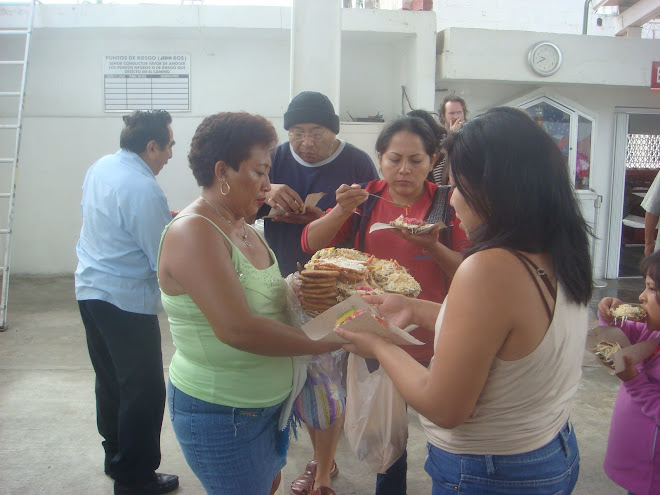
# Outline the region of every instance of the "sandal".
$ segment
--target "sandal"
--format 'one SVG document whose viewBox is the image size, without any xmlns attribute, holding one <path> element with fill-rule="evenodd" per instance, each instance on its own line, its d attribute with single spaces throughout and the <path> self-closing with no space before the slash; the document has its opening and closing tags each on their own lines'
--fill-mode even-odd
<svg viewBox="0 0 660 495">
<path fill-rule="evenodd" d="M 336 495 L 336 492 L 329 487 L 325 486 L 321 486 L 314 490 L 311 495 Z"/>
<path fill-rule="evenodd" d="M 333 459 L 333 465 L 332 469 L 330 473 L 330 478 L 334 479 L 334 478 L 338 476 L 339 472 L 338 466 L 337 465 L 335 461 Z"/>
<path fill-rule="evenodd" d="M 315 460 L 311 460 L 307 465 L 306 472 L 312 473 L 310 474 L 315 478 L 317 461 Z M 333 465 L 330 473 L 330 477 L 333 479 L 338 476 L 339 472 L 339 470 L 335 460 L 333 458 Z"/>
<path fill-rule="evenodd" d="M 293 495 L 310 495 L 314 484 L 314 478 L 316 470 L 316 461 L 312 460 L 307 464 L 305 472 L 295 479 L 292 483 L 290 493 Z"/>
<path fill-rule="evenodd" d="M 291 486 L 291 495 L 312 495 L 312 491 L 316 472 L 317 461 L 312 459 L 307 465 L 304 473 L 302 474 L 294 480 Z M 339 470 L 335 460 L 333 460 L 333 466 L 330 473 L 330 477 L 334 478 L 339 474 Z M 327 493 L 321 495 L 331 495 L 335 492 L 326 492 Z M 324 489 L 329 487 L 319 487 Z"/>
</svg>

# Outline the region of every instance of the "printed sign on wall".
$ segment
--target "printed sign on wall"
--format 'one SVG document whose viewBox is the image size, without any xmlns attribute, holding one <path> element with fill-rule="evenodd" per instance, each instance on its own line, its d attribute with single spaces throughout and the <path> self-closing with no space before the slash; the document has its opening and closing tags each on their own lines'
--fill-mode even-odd
<svg viewBox="0 0 660 495">
<path fill-rule="evenodd" d="M 189 91 L 190 71 L 190 55 L 104 55 L 104 108 L 106 112 L 161 109 L 172 111 L 190 111 Z"/>
<path fill-rule="evenodd" d="M 651 91 L 660 92 L 660 61 L 652 61 L 651 80 Z"/>
</svg>

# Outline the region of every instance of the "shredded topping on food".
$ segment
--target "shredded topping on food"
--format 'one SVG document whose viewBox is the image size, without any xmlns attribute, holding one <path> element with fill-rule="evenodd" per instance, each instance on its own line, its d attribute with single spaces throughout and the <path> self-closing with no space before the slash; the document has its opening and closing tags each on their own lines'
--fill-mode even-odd
<svg viewBox="0 0 660 495">
<path fill-rule="evenodd" d="M 400 215 L 397 219 L 390 221 L 390 225 L 400 229 L 404 229 L 413 234 L 421 234 L 429 232 L 433 229 L 434 225 L 433 224 L 429 224 L 423 220 L 405 215 Z"/>
<path fill-rule="evenodd" d="M 646 313 L 642 307 L 640 306 L 629 304 L 621 304 L 616 308 L 609 311 L 615 318 L 625 320 L 642 321 L 646 318 Z"/>
<path fill-rule="evenodd" d="M 621 347 L 617 342 L 601 341 L 592 352 L 607 366 L 612 369 L 615 369 L 613 357 L 613 354 L 622 349 Z"/>
<path fill-rule="evenodd" d="M 395 220 L 393 222 L 397 223 L 401 223 L 404 225 L 410 225 L 417 226 L 424 225 L 426 222 L 420 219 L 415 218 L 402 215 Z"/>
<path fill-rule="evenodd" d="M 330 247 L 329 248 L 325 248 L 318 251 L 312 256 L 311 261 L 327 258 L 344 258 L 364 262 L 368 262 L 370 258 L 370 255 L 354 249 Z"/>
<path fill-rule="evenodd" d="M 426 222 L 423 220 L 403 215 L 401 215 L 396 219 L 391 221 L 390 225 L 397 227 L 404 228 L 412 228 L 421 226 L 426 225 Z"/>
</svg>

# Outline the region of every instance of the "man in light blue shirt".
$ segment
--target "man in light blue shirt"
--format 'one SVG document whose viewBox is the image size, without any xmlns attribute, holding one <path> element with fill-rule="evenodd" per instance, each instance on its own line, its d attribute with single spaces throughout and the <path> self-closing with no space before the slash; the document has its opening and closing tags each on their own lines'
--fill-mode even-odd
<svg viewBox="0 0 660 495">
<path fill-rule="evenodd" d="M 89 353 L 96 375 L 96 402 L 98 431 L 104 439 L 105 473 L 115 480 L 114 494 L 158 494 L 172 492 L 178 485 L 178 476 L 155 472 L 160 463 L 160 438 L 165 400 L 161 339 L 157 315 L 162 309 L 157 279 L 157 255 L 161 233 L 172 217 L 167 201 L 155 178 L 172 156 L 173 137 L 170 113 L 161 111 L 137 111 L 123 117 L 125 125 L 120 137 L 120 150 L 97 161 L 89 170 L 84 181 L 81 208 L 83 223 L 76 249 L 79 262 L 75 274 L 76 296 L 86 333 Z"/>
</svg>

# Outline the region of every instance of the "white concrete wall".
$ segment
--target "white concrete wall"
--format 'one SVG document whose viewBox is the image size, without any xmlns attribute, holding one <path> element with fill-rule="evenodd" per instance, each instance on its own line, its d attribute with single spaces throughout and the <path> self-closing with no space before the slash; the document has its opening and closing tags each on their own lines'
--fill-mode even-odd
<svg viewBox="0 0 660 495">
<path fill-rule="evenodd" d="M 283 140 L 282 116 L 289 102 L 289 62 L 290 8 L 195 7 L 85 5 L 39 7 L 30 58 L 15 214 L 12 266 L 13 273 L 71 273 L 76 267 L 75 247 L 81 224 L 79 207 L 83 178 L 90 165 L 101 156 L 117 151 L 123 113 L 103 113 L 103 56 L 119 54 L 191 54 L 190 112 L 173 112 L 174 156 L 158 177 L 173 210 L 182 208 L 199 194 L 186 160 L 193 132 L 204 117 L 215 112 L 245 110 L 270 118 Z M 433 108 L 434 62 L 434 13 L 343 11 L 342 53 L 339 108 L 340 120 L 382 113 L 387 121 L 401 112 L 401 85 L 406 85 L 414 105 Z M 360 146 L 374 158 L 373 144 L 380 129 L 378 124 L 346 124 L 339 135 Z M 0 26 L 20 25 L 24 11 L 0 10 Z M 414 68 L 419 65 L 418 56 L 427 61 L 423 74 L 427 81 L 420 81 Z M 0 43 L 0 60 L 6 60 L 14 45 Z M 0 122 L 12 114 L 4 100 L 0 109 Z M 10 180 L 0 172 L 0 190 Z M 425 40 L 423 49 L 417 49 L 420 37 Z M 323 63 L 323 53 L 319 53 L 318 63 Z M 0 149 L 7 144 L 0 137 Z"/>
<path fill-rule="evenodd" d="M 434 0 L 433 7 L 437 17 L 438 31 L 451 27 L 465 27 L 498 30 L 525 30 L 543 32 L 580 34 L 583 28 L 583 1 L 569 0 L 536 1 L 532 0 L 477 0 L 468 2 L 463 0 Z"/>
<path fill-rule="evenodd" d="M 520 31 L 495 31 L 479 29 L 449 28 L 438 34 L 438 58 L 436 66 L 438 84 L 445 80 L 475 80 L 527 82 L 533 84 L 544 84 L 575 83 L 600 85 L 649 87 L 651 79 L 651 64 L 660 55 L 660 40 L 606 37 Z M 554 75 L 546 78 L 536 75 L 529 67 L 528 54 L 534 44 L 542 41 L 551 41 L 558 45 L 562 52 L 562 65 Z"/>
</svg>

